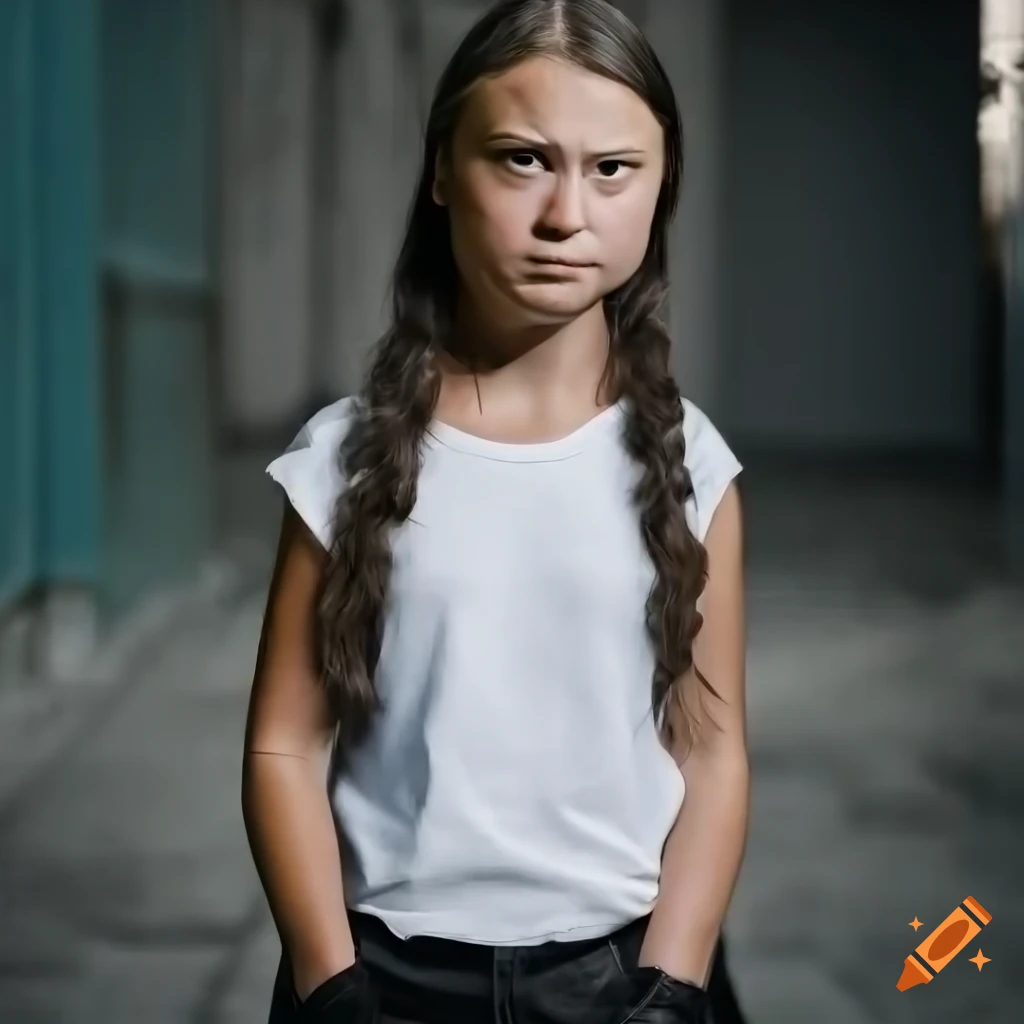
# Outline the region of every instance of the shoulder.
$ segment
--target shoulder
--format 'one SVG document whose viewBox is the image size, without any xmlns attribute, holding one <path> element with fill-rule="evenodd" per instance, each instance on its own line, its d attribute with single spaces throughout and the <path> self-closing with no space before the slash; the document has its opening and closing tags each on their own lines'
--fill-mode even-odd
<svg viewBox="0 0 1024 1024">
<path fill-rule="evenodd" d="M 281 486 L 291 504 L 323 546 L 329 549 L 332 539 L 334 510 L 345 484 L 341 461 L 341 445 L 353 421 L 356 410 L 356 400 L 352 397 L 346 397 L 323 408 L 304 424 L 290 445 L 265 469 L 269 476 Z"/>
<path fill-rule="evenodd" d="M 687 512 L 691 527 L 700 541 L 704 541 L 713 516 L 729 486 L 741 471 L 742 466 L 722 436 L 707 416 L 690 400 L 683 398 L 683 432 L 685 448 L 684 461 L 690 475 L 693 493 L 688 505 Z"/>
<path fill-rule="evenodd" d="M 286 453 L 298 449 L 325 444 L 340 444 L 354 419 L 356 411 L 356 398 L 348 395 L 322 408 L 305 423 L 296 437 L 286 450 Z"/>
</svg>

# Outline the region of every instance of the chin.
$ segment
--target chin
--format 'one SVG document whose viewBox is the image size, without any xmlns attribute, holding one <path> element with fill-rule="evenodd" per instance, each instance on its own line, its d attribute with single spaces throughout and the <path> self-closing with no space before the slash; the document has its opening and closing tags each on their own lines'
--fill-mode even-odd
<svg viewBox="0 0 1024 1024">
<path fill-rule="evenodd" d="M 591 288 L 583 289 L 566 282 L 531 284 L 518 290 L 516 303 L 525 316 L 535 323 L 554 323 L 574 318 L 588 311 L 603 298 L 600 294 L 595 294 Z"/>
</svg>

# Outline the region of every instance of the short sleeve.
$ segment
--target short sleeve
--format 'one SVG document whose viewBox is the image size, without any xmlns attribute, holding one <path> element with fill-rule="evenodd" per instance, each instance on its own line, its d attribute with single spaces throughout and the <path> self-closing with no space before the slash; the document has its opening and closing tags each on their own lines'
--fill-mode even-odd
<svg viewBox="0 0 1024 1024">
<path fill-rule="evenodd" d="M 729 485 L 741 471 L 741 465 L 721 435 L 703 412 L 687 399 L 683 399 L 684 414 L 683 427 L 685 446 L 685 463 L 690 472 L 693 494 L 687 505 L 687 518 L 691 528 L 703 544 L 713 516 Z"/>
<path fill-rule="evenodd" d="M 266 468 L 267 474 L 282 487 L 290 503 L 325 549 L 329 549 L 333 539 L 333 518 L 337 501 L 345 485 L 340 462 L 340 446 L 349 427 L 354 410 L 354 399 L 345 398 L 323 409 L 304 425 L 288 448 Z"/>
</svg>

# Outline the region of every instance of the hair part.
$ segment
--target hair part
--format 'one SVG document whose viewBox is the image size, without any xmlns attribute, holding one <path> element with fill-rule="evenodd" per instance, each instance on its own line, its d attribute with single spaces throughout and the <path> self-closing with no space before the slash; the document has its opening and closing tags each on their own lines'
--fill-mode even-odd
<svg viewBox="0 0 1024 1024">
<path fill-rule="evenodd" d="M 604 300 L 610 343 L 605 379 L 609 394 L 625 401 L 624 444 L 642 472 L 633 494 L 641 534 L 656 575 L 646 606 L 647 628 L 655 654 L 651 706 L 669 741 L 691 738 L 692 721 L 683 704 L 683 678 L 692 668 L 707 691 L 715 692 L 693 665 L 692 643 L 702 624 L 696 605 L 706 580 L 706 552 L 687 524 L 684 507 L 693 490 L 684 461 L 683 406 L 670 366 L 670 337 L 659 316 L 667 291 L 668 229 L 678 201 L 683 161 L 681 122 L 672 87 L 649 42 L 625 16 L 605 0 L 502 0 L 485 13 L 466 35 L 441 76 L 427 121 L 422 169 L 392 281 L 390 326 L 378 343 L 357 402 L 357 412 L 338 455 L 349 484 L 337 502 L 336 529 L 318 607 L 318 646 L 322 677 L 333 704 L 343 742 L 354 745 L 365 734 L 381 702 L 374 678 L 381 650 L 392 569 L 391 533 L 410 517 L 416 500 L 423 437 L 433 415 L 441 382 L 436 357 L 451 341 L 458 284 L 447 211 L 432 200 L 435 165 L 448 148 L 467 94 L 482 77 L 495 76 L 532 57 L 553 56 L 629 87 L 646 102 L 664 129 L 665 168 L 647 251 L 637 272 Z"/>
</svg>

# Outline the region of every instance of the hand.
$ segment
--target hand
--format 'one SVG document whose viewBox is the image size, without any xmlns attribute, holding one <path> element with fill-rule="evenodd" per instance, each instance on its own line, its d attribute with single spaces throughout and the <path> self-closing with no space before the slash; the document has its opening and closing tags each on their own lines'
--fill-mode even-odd
<svg viewBox="0 0 1024 1024">
<path fill-rule="evenodd" d="M 376 1024 L 378 1017 L 377 1003 L 367 970 L 358 959 L 354 964 L 329 978 L 312 991 L 299 1005 L 297 1019 L 302 1024 Z"/>
<path fill-rule="evenodd" d="M 622 1002 L 616 1003 L 620 1007 L 610 1024 L 711 1024 L 709 997 L 703 989 L 689 983 L 672 978 L 656 967 L 640 967 L 630 972 L 625 979 L 627 986 Z"/>
</svg>

